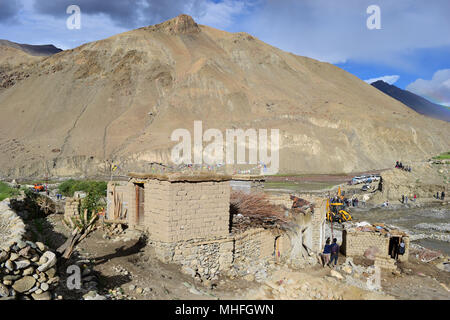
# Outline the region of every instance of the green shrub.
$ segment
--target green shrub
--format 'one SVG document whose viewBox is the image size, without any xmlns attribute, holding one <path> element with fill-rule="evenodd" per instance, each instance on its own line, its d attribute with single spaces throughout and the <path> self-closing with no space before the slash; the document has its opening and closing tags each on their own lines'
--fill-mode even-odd
<svg viewBox="0 0 450 320">
<path fill-rule="evenodd" d="M 104 197 L 106 197 L 107 191 L 107 182 L 101 181 L 95 181 L 77 180 L 71 179 L 64 182 L 59 185 L 58 189 L 60 193 L 66 196 L 72 197 L 76 191 L 82 191 L 87 193 L 86 197 L 81 201 L 80 214 L 83 214 L 87 208 L 89 217 L 93 211 L 99 211 L 99 209 L 105 205 L 104 201 Z"/>
<path fill-rule="evenodd" d="M 11 187 L 5 183 L 4 182 L 0 182 L 0 201 L 3 201 L 4 199 L 16 196 L 20 194 L 19 190 Z"/>
<path fill-rule="evenodd" d="M 58 189 L 60 193 L 66 196 L 72 197 L 75 191 L 83 191 L 87 193 L 89 192 L 97 194 L 103 197 L 106 196 L 107 188 L 107 183 L 103 181 L 91 181 L 77 180 L 71 179 L 64 182 L 59 185 Z"/>
<path fill-rule="evenodd" d="M 103 189 L 96 185 L 92 185 L 86 192 L 87 192 L 87 196 L 82 200 L 81 205 L 81 213 L 83 213 L 85 209 L 86 210 L 88 211 L 89 220 L 91 215 L 92 211 L 98 212 L 103 206 L 104 208 L 104 200 L 103 200 L 106 195 L 106 191 L 104 192 L 103 193 Z"/>
</svg>

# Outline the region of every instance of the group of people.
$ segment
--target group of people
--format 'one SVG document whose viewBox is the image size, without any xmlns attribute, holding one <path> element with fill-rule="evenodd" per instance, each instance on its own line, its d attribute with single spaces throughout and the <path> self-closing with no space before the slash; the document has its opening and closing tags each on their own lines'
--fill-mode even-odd
<svg viewBox="0 0 450 320">
<path fill-rule="evenodd" d="M 334 266 L 336 266 L 338 261 L 339 250 L 340 248 L 338 244 L 337 245 L 337 240 L 338 239 L 334 238 L 332 243 L 330 243 L 330 238 L 327 238 L 322 255 L 322 259 L 323 267 L 325 267 L 325 265 L 332 267 L 333 267 L 333 260 L 334 262 Z"/>
<path fill-rule="evenodd" d="M 408 202 L 408 196 L 406 195 L 402 195 L 402 202 L 403 204 L 407 204 Z M 417 198 L 417 196 L 415 193 L 412 199 L 413 202 L 416 202 Z"/>
<path fill-rule="evenodd" d="M 437 192 L 436 197 L 436 198 L 441 200 L 445 200 L 445 193 L 443 190 L 441 193 L 441 196 L 439 196 L 439 192 Z"/>
<path fill-rule="evenodd" d="M 62 194 L 56 194 L 57 201 L 58 200 L 62 200 L 63 196 Z"/>
<path fill-rule="evenodd" d="M 341 200 L 339 197 L 335 196 L 329 198 L 331 204 L 332 203 L 340 203 L 342 202 L 346 207 L 350 207 L 350 206 L 354 207 L 358 207 L 359 201 L 357 197 L 355 196 L 354 196 L 350 199 L 346 197 L 345 197 Z"/>
<path fill-rule="evenodd" d="M 411 172 L 411 166 L 405 166 L 401 163 L 403 162 L 396 161 L 395 169 L 396 168 L 401 169 L 405 171 Z"/>
</svg>

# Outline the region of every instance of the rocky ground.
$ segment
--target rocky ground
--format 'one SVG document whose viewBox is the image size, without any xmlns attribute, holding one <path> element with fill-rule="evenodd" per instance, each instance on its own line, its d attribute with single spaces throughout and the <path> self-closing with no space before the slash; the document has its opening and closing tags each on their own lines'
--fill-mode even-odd
<svg viewBox="0 0 450 320">
<path fill-rule="evenodd" d="M 0 300 L 13 300 L 17 299 L 26 300 L 51 300 L 54 296 L 52 292 L 58 284 L 60 279 L 57 275 L 56 265 L 57 261 L 56 255 L 47 247 L 43 243 L 39 242 L 23 241 L 20 240 L 12 245 L 4 247 L 0 250 Z"/>
<path fill-rule="evenodd" d="M 61 296 L 65 299 L 84 299 L 88 300 L 107 299 L 117 300 L 164 299 L 174 300 L 209 299 L 297 299 L 319 300 L 324 299 L 343 300 L 352 299 L 450 299 L 450 275 L 448 269 L 448 258 L 436 259 L 429 263 L 423 262 L 411 254 L 409 262 L 401 265 L 396 273 L 381 273 L 381 288 L 367 286 L 372 272 L 370 265 L 363 261 L 346 261 L 344 257 L 340 257 L 339 265 L 335 270 L 317 265 L 297 270 L 288 266 L 272 264 L 269 279 L 259 282 L 240 279 L 220 278 L 218 281 L 203 283 L 181 272 L 180 266 L 165 264 L 156 259 L 151 249 L 146 244 L 140 233 L 127 231 L 112 233 L 99 229 L 83 241 L 70 261 L 59 267 L 60 277 L 60 285 L 55 292 L 55 296 Z M 77 265 L 81 268 L 83 283 L 81 290 L 68 290 L 66 284 L 68 274 L 65 272 L 70 265 Z M 61 215 L 52 215 L 47 218 L 48 222 L 58 234 L 67 233 L 61 223 Z"/>
</svg>

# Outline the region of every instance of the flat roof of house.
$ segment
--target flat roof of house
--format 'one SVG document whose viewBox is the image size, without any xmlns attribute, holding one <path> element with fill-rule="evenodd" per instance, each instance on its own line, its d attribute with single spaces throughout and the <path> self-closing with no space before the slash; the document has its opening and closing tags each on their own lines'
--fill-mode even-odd
<svg viewBox="0 0 450 320">
<path fill-rule="evenodd" d="M 138 179 L 149 180 L 153 179 L 162 181 L 177 182 L 205 182 L 212 181 L 217 182 L 224 181 L 228 181 L 233 178 L 229 175 L 220 174 L 207 172 L 199 172 L 191 174 L 189 173 L 170 173 L 129 173 L 128 176 L 132 179 Z"/>
<path fill-rule="evenodd" d="M 395 236 L 400 236 L 407 237 L 408 235 L 404 232 L 395 227 L 381 223 L 376 223 L 372 224 L 367 222 L 346 222 L 342 224 L 344 228 L 347 232 L 364 232 L 377 233 L 386 235 L 389 234 Z"/>
</svg>

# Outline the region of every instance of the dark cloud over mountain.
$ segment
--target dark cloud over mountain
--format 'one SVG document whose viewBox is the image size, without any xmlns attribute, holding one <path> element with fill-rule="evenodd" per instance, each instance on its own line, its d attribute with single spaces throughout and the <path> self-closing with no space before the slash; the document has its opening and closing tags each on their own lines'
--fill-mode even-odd
<svg viewBox="0 0 450 320">
<path fill-rule="evenodd" d="M 16 0 L 0 0 L 0 23 L 4 22 L 9 21 L 15 17 L 19 11 L 21 7 L 21 5 L 20 1 Z"/>
<path fill-rule="evenodd" d="M 91 15 L 102 14 L 108 16 L 118 25 L 129 28 L 139 27 L 145 25 L 155 24 L 173 17 L 187 11 L 191 14 L 201 13 L 203 6 L 206 2 L 202 0 L 192 0 L 188 1 L 180 0 L 167 0 L 163 1 L 155 0 L 99 0 L 95 1 L 89 0 L 79 0 L 74 2 L 73 0 L 63 0 L 59 1 L 34 1 L 34 7 L 37 13 L 51 15 L 56 17 L 67 16 L 66 10 L 70 5 L 75 4 L 80 7 L 82 14 L 87 14 Z"/>
</svg>

